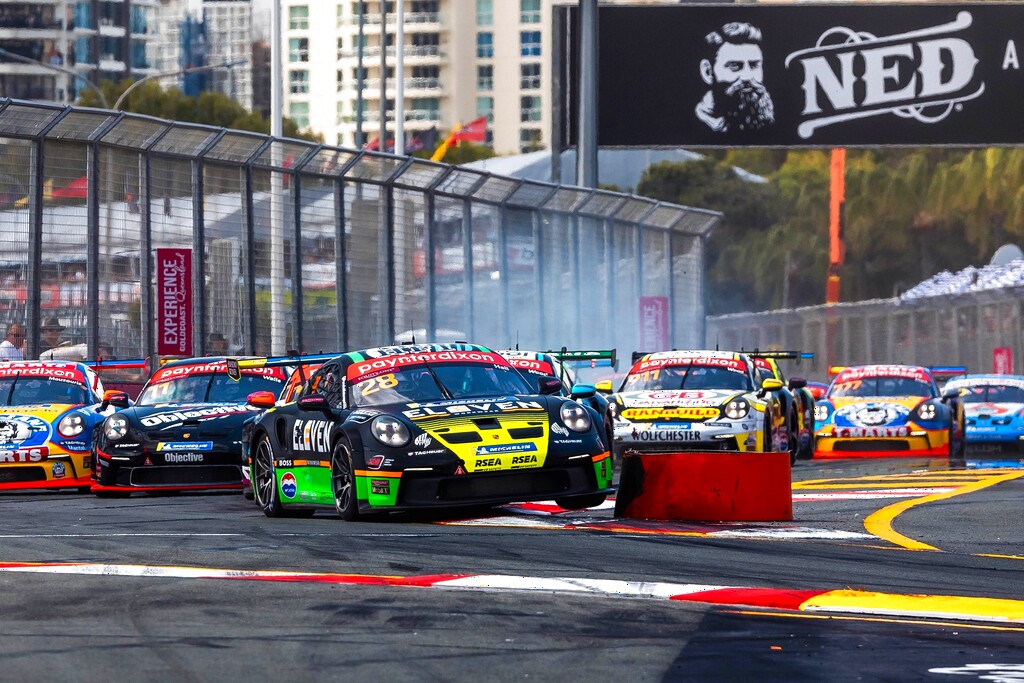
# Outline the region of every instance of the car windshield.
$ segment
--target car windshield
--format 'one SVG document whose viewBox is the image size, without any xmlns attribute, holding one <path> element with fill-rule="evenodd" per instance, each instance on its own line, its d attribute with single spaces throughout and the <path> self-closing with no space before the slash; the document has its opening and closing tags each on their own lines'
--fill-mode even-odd
<svg viewBox="0 0 1024 683">
<path fill-rule="evenodd" d="M 965 403 L 1024 403 L 1024 388 L 1015 386 L 995 385 L 977 385 L 960 388 L 963 393 L 962 398 Z"/>
<path fill-rule="evenodd" d="M 738 390 L 749 391 L 753 388 L 747 374 L 741 370 L 733 368 L 711 367 L 694 364 L 695 365 L 666 366 L 638 372 L 631 372 L 627 377 L 621 390 L 628 391 L 688 390 L 709 389 Z"/>
<path fill-rule="evenodd" d="M 933 385 L 929 382 L 911 378 L 881 376 L 855 379 L 835 383 L 830 389 L 828 396 L 832 398 L 861 397 L 887 397 L 908 396 L 935 397 Z"/>
<path fill-rule="evenodd" d="M 510 367 L 478 363 L 469 364 L 453 363 L 432 363 L 404 367 L 393 372 L 374 376 L 357 382 L 350 389 L 350 404 L 354 406 L 366 406 L 466 398 L 479 398 L 536 393 L 516 370 Z"/>
<path fill-rule="evenodd" d="M 81 405 L 87 403 L 89 394 L 85 386 L 78 383 L 57 379 L 15 376 L 3 378 L 0 382 L 0 398 L 5 406 L 13 406 L 43 404 L 68 404 Z"/>
<path fill-rule="evenodd" d="M 147 385 L 135 405 L 153 405 L 171 403 L 181 404 L 202 403 L 244 403 L 250 393 L 258 391 L 269 391 L 277 395 L 282 385 L 282 380 L 261 375 L 243 374 L 239 381 L 232 380 L 226 373 L 192 374 Z"/>
</svg>

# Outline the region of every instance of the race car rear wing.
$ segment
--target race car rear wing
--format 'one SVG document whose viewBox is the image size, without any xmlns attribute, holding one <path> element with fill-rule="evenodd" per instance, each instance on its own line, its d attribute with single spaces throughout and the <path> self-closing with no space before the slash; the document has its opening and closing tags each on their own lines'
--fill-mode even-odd
<svg viewBox="0 0 1024 683">
<path fill-rule="evenodd" d="M 597 367 L 609 366 L 614 369 L 617 365 L 617 353 L 616 349 L 604 350 L 570 350 L 563 346 L 560 351 L 547 351 L 545 352 L 561 362 L 571 364 L 576 367 L 582 366 Z"/>
<path fill-rule="evenodd" d="M 966 366 L 925 366 L 935 380 L 945 382 L 954 377 L 967 374 L 967 370 Z M 834 377 L 850 366 L 829 366 L 828 371 L 829 375 Z"/>
<path fill-rule="evenodd" d="M 229 378 L 236 381 L 241 380 L 241 370 L 246 369 L 287 366 L 297 366 L 301 370 L 306 365 L 323 363 L 341 354 L 317 354 L 301 355 L 297 354 L 284 356 L 270 357 L 240 358 L 227 358 L 226 361 Z"/>
<path fill-rule="evenodd" d="M 803 360 L 813 360 L 816 355 L 812 352 L 790 351 L 761 351 L 757 349 L 751 351 L 740 351 L 748 356 L 768 359 L 783 360 L 796 360 L 798 363 Z"/>
<path fill-rule="evenodd" d="M 968 374 L 966 366 L 928 366 L 928 369 L 937 382 L 946 382 L 955 377 Z"/>
</svg>

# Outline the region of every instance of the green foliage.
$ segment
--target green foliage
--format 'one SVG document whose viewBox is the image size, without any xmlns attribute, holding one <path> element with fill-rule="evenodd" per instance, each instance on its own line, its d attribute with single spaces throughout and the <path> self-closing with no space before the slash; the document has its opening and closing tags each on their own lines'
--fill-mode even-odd
<svg viewBox="0 0 1024 683">
<path fill-rule="evenodd" d="M 148 81 L 133 89 L 121 104 L 122 111 L 153 116 L 175 121 L 208 125 L 268 134 L 270 130 L 270 121 L 257 113 L 249 111 L 225 95 L 213 92 L 204 92 L 195 98 L 185 95 L 177 88 L 162 88 L 156 81 Z M 130 78 L 117 83 L 103 81 L 100 86 L 108 105 L 112 107 L 133 82 Z M 323 143 L 323 136 L 308 130 L 302 132 L 294 122 L 286 117 L 282 124 L 284 137 L 304 139 Z M 102 107 L 103 103 L 95 91 L 90 89 L 83 92 L 77 103 L 82 106 Z"/>
<path fill-rule="evenodd" d="M 844 224 L 846 255 L 842 276 L 842 300 L 889 297 L 944 269 L 955 270 L 987 262 L 994 250 L 1006 242 L 1024 243 L 1024 149 L 947 150 L 933 149 L 851 150 L 847 155 Z M 655 164 L 646 171 L 636 192 L 661 200 L 722 211 L 725 218 L 708 241 L 708 312 L 713 314 L 823 303 L 829 248 L 829 151 L 729 150 L 695 162 Z M 734 174 L 734 165 L 766 177 L 767 183 L 749 182 Z"/>
<path fill-rule="evenodd" d="M 454 145 L 449 148 L 441 161 L 445 163 L 457 165 L 490 158 L 497 156 L 492 147 L 486 145 L 467 142 L 461 142 L 457 145 Z"/>
</svg>

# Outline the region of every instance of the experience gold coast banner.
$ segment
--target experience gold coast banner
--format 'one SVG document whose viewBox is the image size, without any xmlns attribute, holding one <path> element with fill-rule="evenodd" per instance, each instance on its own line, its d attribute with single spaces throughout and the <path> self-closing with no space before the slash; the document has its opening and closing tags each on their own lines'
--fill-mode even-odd
<svg viewBox="0 0 1024 683">
<path fill-rule="evenodd" d="M 1024 143 L 1024 4 L 857 4 L 600 6 L 599 10 L 598 143 L 603 146 L 757 146 L 1012 145 Z M 562 123 L 568 145 L 576 144 L 576 83 L 578 44 L 575 8 L 566 8 L 570 63 L 563 73 L 568 95 Z"/>
<path fill-rule="evenodd" d="M 157 353 L 161 355 L 178 356 L 192 356 L 192 278 L 191 249 L 165 248 L 157 248 L 156 254 Z"/>
</svg>

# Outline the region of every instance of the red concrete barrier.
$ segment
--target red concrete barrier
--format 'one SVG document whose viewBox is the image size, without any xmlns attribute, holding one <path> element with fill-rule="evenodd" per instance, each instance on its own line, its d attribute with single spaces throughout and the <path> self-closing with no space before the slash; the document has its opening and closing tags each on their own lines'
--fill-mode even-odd
<svg viewBox="0 0 1024 683">
<path fill-rule="evenodd" d="M 789 521 L 793 519 L 790 453 L 745 453 L 720 452 L 647 453 L 625 452 L 616 500 L 615 517 L 639 519 L 706 521 Z"/>
</svg>

